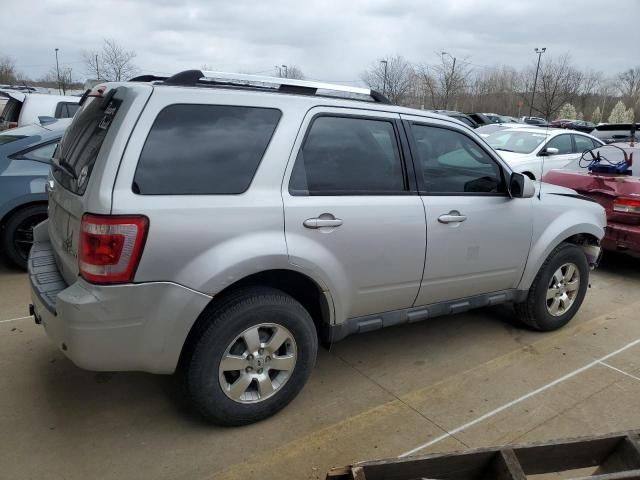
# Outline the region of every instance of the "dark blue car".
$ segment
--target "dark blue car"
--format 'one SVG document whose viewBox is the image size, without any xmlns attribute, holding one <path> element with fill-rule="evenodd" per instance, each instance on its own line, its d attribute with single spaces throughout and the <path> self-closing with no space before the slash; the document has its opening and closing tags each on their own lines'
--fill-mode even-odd
<svg viewBox="0 0 640 480">
<path fill-rule="evenodd" d="M 48 162 L 71 119 L 53 120 L 48 123 L 28 125 L 0 132 L 0 248 L 8 259 L 19 267 L 26 269 L 26 263 L 33 240 L 32 228 L 47 217 L 47 195 L 45 189 L 49 168 Z"/>
</svg>

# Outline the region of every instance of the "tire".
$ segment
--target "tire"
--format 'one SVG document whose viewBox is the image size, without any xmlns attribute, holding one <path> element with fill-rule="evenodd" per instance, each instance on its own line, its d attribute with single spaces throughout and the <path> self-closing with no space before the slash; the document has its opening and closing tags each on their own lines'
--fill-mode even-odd
<svg viewBox="0 0 640 480">
<path fill-rule="evenodd" d="M 589 273 L 589 266 L 583 250 L 578 246 L 572 244 L 564 243 L 554 249 L 542 266 L 530 288 L 527 298 L 523 302 L 515 304 L 516 313 L 520 322 L 533 329 L 540 331 L 550 331 L 558 329 L 567 324 L 574 316 L 582 304 L 588 287 Z M 567 265 L 573 265 L 577 269 L 570 277 L 579 281 L 576 286 L 573 282 L 566 279 L 570 272 Z M 559 277 L 566 284 L 558 288 L 554 288 Z M 572 301 L 568 302 L 560 293 L 564 293 Z M 560 276 L 554 278 L 555 273 L 560 272 Z M 573 297 L 568 296 L 575 292 Z"/>
<path fill-rule="evenodd" d="M 207 420 L 218 425 L 233 426 L 249 424 L 266 418 L 276 413 L 290 403 L 303 387 L 308 379 L 315 363 L 318 345 L 317 333 L 312 318 L 302 305 L 284 292 L 270 288 L 254 287 L 235 293 L 216 308 L 204 313 L 195 337 L 184 347 L 188 349 L 183 356 L 179 372 L 188 403 Z M 240 363 L 222 363 L 223 357 Z M 284 338 L 286 338 L 277 350 L 272 350 Z M 274 364 L 287 369 L 273 368 Z M 233 370 L 224 370 L 229 364 Z M 257 344 L 255 334 L 261 338 Z"/>
<path fill-rule="evenodd" d="M 1 245 L 8 259 L 14 264 L 23 270 L 27 270 L 27 265 L 28 255 L 31 245 L 25 242 L 33 242 L 33 227 L 47 218 L 47 204 L 38 204 L 25 207 L 13 213 L 5 224 L 1 237 Z"/>
</svg>

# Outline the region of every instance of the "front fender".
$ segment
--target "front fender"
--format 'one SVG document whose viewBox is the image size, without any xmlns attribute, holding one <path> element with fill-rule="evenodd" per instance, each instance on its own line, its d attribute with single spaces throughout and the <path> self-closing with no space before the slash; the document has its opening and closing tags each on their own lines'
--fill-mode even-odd
<svg viewBox="0 0 640 480">
<path fill-rule="evenodd" d="M 537 226 L 542 233 L 534 234 L 534 238 L 524 272 L 518 288 L 522 290 L 528 290 L 533 282 L 542 265 L 554 249 L 561 243 L 574 235 L 583 234 L 591 235 L 601 240 L 604 235 L 604 209 L 600 218 L 595 209 L 582 210 L 571 209 L 558 216 L 545 226 L 543 218 L 538 217 L 536 220 Z"/>
</svg>

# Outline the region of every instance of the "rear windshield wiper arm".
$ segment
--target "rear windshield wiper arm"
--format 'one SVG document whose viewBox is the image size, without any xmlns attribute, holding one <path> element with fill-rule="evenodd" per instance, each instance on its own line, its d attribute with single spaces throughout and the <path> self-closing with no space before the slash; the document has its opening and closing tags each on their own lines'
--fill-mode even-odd
<svg viewBox="0 0 640 480">
<path fill-rule="evenodd" d="M 56 162 L 52 160 L 52 164 L 53 166 L 58 168 L 60 171 L 65 173 L 72 178 L 72 179 L 77 180 L 77 176 L 72 165 L 70 164 L 65 160 L 61 158 L 60 158 L 56 164 Z"/>
</svg>

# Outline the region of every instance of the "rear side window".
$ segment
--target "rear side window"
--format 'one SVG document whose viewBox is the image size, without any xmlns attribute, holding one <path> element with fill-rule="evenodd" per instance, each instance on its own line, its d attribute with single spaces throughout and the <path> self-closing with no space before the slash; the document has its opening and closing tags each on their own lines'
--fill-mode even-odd
<svg viewBox="0 0 640 480">
<path fill-rule="evenodd" d="M 55 118 L 72 118 L 76 112 L 80 107 L 78 103 L 68 102 L 59 102 L 56 107 Z"/>
<path fill-rule="evenodd" d="M 590 138 L 578 135 L 574 135 L 574 139 L 576 148 L 576 153 L 582 153 L 600 145 L 590 139 Z"/>
<path fill-rule="evenodd" d="M 237 106 L 180 104 L 168 106 L 159 113 L 150 131 L 142 151 L 134 178 L 133 189 L 135 193 L 146 195 L 220 194 L 240 194 L 248 189 L 281 116 L 281 112 L 276 109 Z"/>
<path fill-rule="evenodd" d="M 67 168 L 73 169 L 76 179 L 58 169 L 53 169 L 53 174 L 57 181 L 65 188 L 81 196 L 85 190 L 99 152 L 116 114 L 123 101 L 112 98 L 106 106 L 103 105 L 104 99 L 100 97 L 89 97 L 65 133 L 59 146 L 55 153 L 54 157 L 59 164 L 65 164 Z"/>
<path fill-rule="evenodd" d="M 292 172 L 289 190 L 292 195 L 375 195 L 401 193 L 405 192 L 404 175 L 393 123 L 389 121 L 348 117 L 323 116 L 314 119 Z"/>
</svg>

